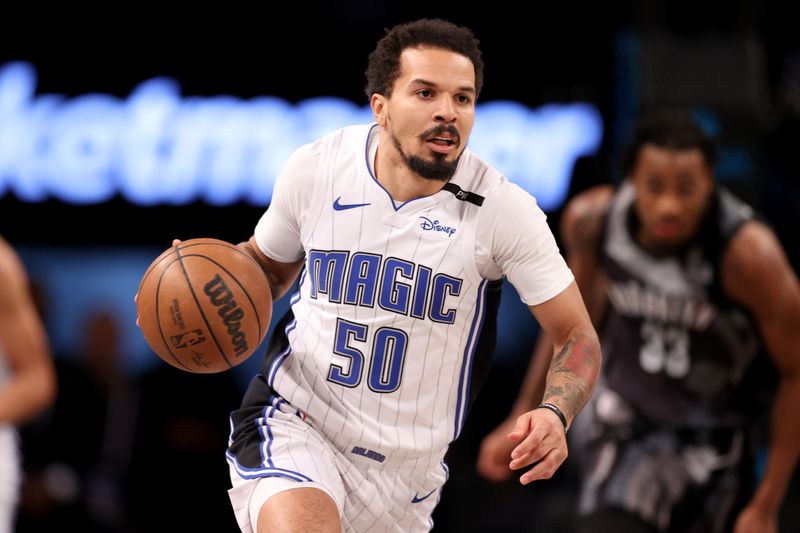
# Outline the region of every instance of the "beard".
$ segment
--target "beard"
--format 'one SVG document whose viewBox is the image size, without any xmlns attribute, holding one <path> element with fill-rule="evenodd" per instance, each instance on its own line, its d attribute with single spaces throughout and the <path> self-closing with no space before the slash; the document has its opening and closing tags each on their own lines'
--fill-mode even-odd
<svg viewBox="0 0 800 533">
<path fill-rule="evenodd" d="M 454 160 L 450 162 L 446 160 L 447 154 L 433 152 L 431 161 L 415 155 L 407 155 L 403 150 L 397 137 L 390 131 L 388 131 L 394 146 L 409 169 L 416 174 L 425 179 L 433 181 L 441 181 L 446 182 L 450 180 L 456 171 L 460 158 L 463 153 L 458 155 Z M 426 139 L 441 133 L 448 132 L 456 139 L 460 139 L 458 132 L 453 126 L 440 125 L 425 132 L 418 137 Z"/>
</svg>

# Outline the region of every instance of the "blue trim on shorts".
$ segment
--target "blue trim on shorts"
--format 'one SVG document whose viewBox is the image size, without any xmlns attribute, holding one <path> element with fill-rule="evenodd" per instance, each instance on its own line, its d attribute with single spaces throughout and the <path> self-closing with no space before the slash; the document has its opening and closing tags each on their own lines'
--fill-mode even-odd
<svg viewBox="0 0 800 533">
<path fill-rule="evenodd" d="M 288 403 L 282 398 L 275 395 L 271 395 L 268 400 L 269 404 L 264 406 L 261 417 L 255 419 L 255 424 L 260 437 L 267 436 L 259 446 L 262 463 L 272 469 L 283 470 L 276 467 L 272 459 L 271 446 L 274 440 L 268 420 L 273 417 L 276 411 L 279 411 L 279 408 L 282 403 Z"/>
<path fill-rule="evenodd" d="M 432 530 L 434 527 L 433 513 L 438 506 L 441 500 L 444 485 L 438 489 L 439 491 L 436 502 L 430 515 L 428 521 Z M 440 463 L 445 473 L 445 485 L 449 478 L 449 468 L 443 459 Z"/>
<path fill-rule="evenodd" d="M 249 468 L 241 466 L 233 453 L 228 450 L 226 453 L 226 457 L 231 465 L 233 466 L 239 476 L 244 479 L 252 479 L 264 477 L 279 477 L 301 482 L 314 482 L 314 480 L 303 474 L 285 469 L 279 468 Z"/>
<path fill-rule="evenodd" d="M 275 410 L 271 405 L 265 405 L 261 416 L 254 421 L 260 436 L 263 436 L 264 430 L 266 430 L 266 439 L 263 439 L 259 447 L 261 454 L 261 462 L 273 468 L 275 467 L 271 458 L 271 444 L 273 439 L 270 428 L 266 420 L 271 417 Z"/>
<path fill-rule="evenodd" d="M 269 396 L 268 401 L 275 410 L 279 411 L 282 404 L 288 404 L 287 400 L 277 395 L 273 394 Z"/>
</svg>

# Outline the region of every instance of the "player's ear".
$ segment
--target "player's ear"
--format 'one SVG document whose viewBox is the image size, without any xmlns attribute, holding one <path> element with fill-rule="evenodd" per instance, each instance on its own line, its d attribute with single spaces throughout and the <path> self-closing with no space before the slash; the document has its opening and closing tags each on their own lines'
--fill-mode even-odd
<svg viewBox="0 0 800 533">
<path fill-rule="evenodd" d="M 370 100 L 370 104 L 373 114 L 375 122 L 380 126 L 384 126 L 386 122 L 386 98 L 380 94 L 376 93 L 372 95 Z"/>
</svg>

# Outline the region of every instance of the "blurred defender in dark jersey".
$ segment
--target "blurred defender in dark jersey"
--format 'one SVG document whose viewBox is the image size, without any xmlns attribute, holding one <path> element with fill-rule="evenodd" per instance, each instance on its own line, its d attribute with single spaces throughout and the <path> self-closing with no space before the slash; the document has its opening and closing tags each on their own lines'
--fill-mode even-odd
<svg viewBox="0 0 800 533">
<path fill-rule="evenodd" d="M 626 182 L 617 190 L 602 185 L 578 196 L 566 207 L 562 227 L 567 258 L 602 340 L 606 362 L 587 426 L 589 459 L 581 491 L 579 531 L 694 531 L 776 532 L 778 512 L 800 449 L 800 287 L 773 232 L 753 215 L 753 210 L 714 181 L 715 144 L 687 114 L 661 113 L 641 122 L 625 159 Z M 513 442 L 506 439 L 517 413 L 539 401 L 551 351 L 542 340 L 511 416 L 484 441 L 477 468 L 489 479 L 507 479 Z M 768 461 L 760 480 L 752 480 L 752 430 L 755 421 L 770 421 Z M 778 369 L 777 386 L 759 369 L 761 365 Z M 771 406 L 759 392 L 773 392 Z"/>
</svg>

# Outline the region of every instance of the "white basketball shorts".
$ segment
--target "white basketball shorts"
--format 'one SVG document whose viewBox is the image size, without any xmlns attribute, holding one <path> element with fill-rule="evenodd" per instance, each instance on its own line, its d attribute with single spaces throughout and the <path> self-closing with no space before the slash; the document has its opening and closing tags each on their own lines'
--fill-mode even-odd
<svg viewBox="0 0 800 533">
<path fill-rule="evenodd" d="M 447 468 L 442 459 L 444 451 L 431 458 L 410 460 L 384 456 L 322 434 L 310 419 L 277 396 L 272 396 L 268 405 L 243 423 L 253 424 L 256 431 L 247 431 L 227 453 L 233 487 L 229 494 L 237 521 L 243 533 L 256 533 L 255 525 L 262 505 L 274 494 L 295 488 L 310 487 L 321 489 L 330 496 L 338 508 L 343 531 L 360 532 L 428 532 L 433 526 L 431 515 L 441 495 L 441 490 L 447 478 Z"/>
</svg>

